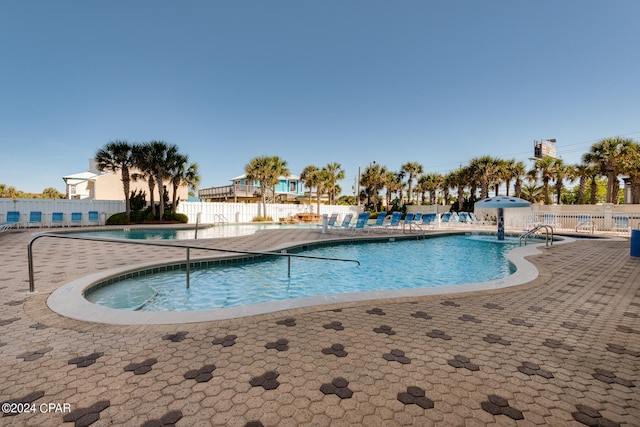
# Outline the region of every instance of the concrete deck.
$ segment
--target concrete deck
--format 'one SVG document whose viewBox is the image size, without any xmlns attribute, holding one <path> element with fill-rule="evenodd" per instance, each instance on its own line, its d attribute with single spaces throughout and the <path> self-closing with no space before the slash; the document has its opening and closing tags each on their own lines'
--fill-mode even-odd
<svg viewBox="0 0 640 427">
<path fill-rule="evenodd" d="M 155 425 L 201 426 L 354 426 L 434 425 L 451 426 L 523 426 L 640 425 L 640 259 L 629 257 L 629 241 L 602 241 L 587 239 L 542 250 L 543 254 L 530 257 L 541 273 L 534 281 L 517 287 L 443 296 L 426 296 L 301 308 L 235 319 L 172 325 L 109 325 L 66 319 L 46 307 L 46 298 L 56 288 L 85 275 L 138 263 L 182 258 L 184 252 L 169 248 L 153 248 L 50 239 L 39 239 L 34 248 L 37 294 L 28 296 L 27 246 L 33 230 L 0 233 L 0 402 L 21 402 L 3 407 L 3 412 L 28 408 L 28 413 L 0 415 L 0 425 L 59 426 L 124 426 Z M 218 239 L 209 245 L 260 251 L 325 236 L 309 230 L 285 230 L 229 239 Z"/>
</svg>

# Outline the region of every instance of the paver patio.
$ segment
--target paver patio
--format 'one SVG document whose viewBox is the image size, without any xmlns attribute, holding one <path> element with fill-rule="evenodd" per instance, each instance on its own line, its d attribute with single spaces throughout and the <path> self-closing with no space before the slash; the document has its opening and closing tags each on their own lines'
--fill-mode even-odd
<svg viewBox="0 0 640 427">
<path fill-rule="evenodd" d="M 372 301 L 291 310 L 224 321 L 168 325 L 116 326 L 70 320 L 50 311 L 45 304 L 48 294 L 63 284 L 87 274 L 148 260 L 179 259 L 184 253 L 170 248 L 151 248 L 42 238 L 35 246 L 37 295 L 28 296 L 27 245 L 33 231 L 12 231 L 0 235 L 0 402 L 28 402 L 29 413 L 0 415 L 0 425 L 59 426 L 134 426 L 149 425 L 206 426 L 354 426 L 436 425 L 449 426 L 525 426 L 640 425 L 640 258 L 629 257 L 629 241 L 587 239 L 546 249 L 530 259 L 541 273 L 535 281 L 512 288 L 461 294 Z M 264 231 L 251 236 L 217 240 L 214 245 L 240 249 L 264 249 L 306 239 L 327 237 L 310 230 Z"/>
</svg>

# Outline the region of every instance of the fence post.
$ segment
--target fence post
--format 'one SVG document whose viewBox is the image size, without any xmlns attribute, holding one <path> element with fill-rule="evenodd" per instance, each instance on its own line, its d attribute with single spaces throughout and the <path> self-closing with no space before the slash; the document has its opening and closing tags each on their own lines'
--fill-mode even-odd
<svg viewBox="0 0 640 427">
<path fill-rule="evenodd" d="M 189 289 L 190 287 L 190 249 L 188 246 L 186 249 L 186 288 Z"/>
</svg>

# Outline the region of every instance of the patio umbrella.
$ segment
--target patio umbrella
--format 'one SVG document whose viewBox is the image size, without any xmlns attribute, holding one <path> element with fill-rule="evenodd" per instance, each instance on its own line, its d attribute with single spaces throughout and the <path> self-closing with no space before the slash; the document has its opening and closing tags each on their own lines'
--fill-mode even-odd
<svg viewBox="0 0 640 427">
<path fill-rule="evenodd" d="M 504 240 L 504 208 L 515 208 L 528 207 L 530 206 L 530 202 L 520 198 L 503 196 L 497 196 L 480 200 L 475 203 L 475 208 L 497 208 L 498 212 L 497 216 L 498 234 L 498 240 Z"/>
</svg>

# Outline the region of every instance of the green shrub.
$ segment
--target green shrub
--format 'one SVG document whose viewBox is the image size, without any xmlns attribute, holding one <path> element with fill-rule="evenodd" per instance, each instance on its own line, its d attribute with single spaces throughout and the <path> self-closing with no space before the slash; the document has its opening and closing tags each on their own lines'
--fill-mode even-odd
<svg viewBox="0 0 640 427">
<path fill-rule="evenodd" d="M 188 218 L 185 214 L 179 213 L 175 213 L 170 211 L 166 211 L 163 216 L 163 220 L 168 221 L 176 221 L 182 223 L 188 223 Z"/>
<path fill-rule="evenodd" d="M 272 217 L 269 216 L 265 217 L 261 216 L 257 216 L 252 219 L 253 222 L 258 222 L 273 221 Z"/>
<path fill-rule="evenodd" d="M 155 222 L 156 220 L 150 210 L 146 211 L 131 211 L 130 216 L 131 221 L 127 221 L 126 214 L 125 212 L 117 213 L 109 217 L 106 222 L 106 225 L 127 225 L 131 223 L 141 224 L 147 222 Z M 182 223 L 188 223 L 188 218 L 185 214 L 166 211 L 163 217 L 163 221 L 174 221 Z"/>
<path fill-rule="evenodd" d="M 125 211 L 121 213 L 117 213 L 109 217 L 106 221 L 106 225 L 126 225 L 130 222 L 127 219 Z"/>
</svg>

